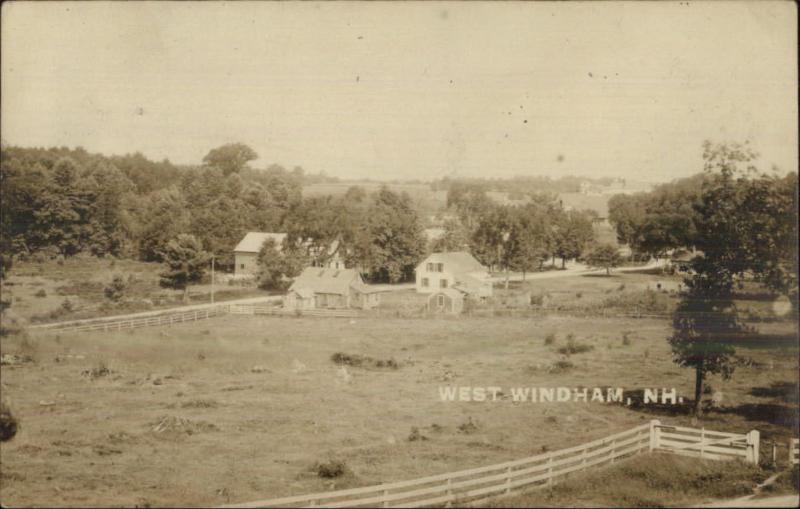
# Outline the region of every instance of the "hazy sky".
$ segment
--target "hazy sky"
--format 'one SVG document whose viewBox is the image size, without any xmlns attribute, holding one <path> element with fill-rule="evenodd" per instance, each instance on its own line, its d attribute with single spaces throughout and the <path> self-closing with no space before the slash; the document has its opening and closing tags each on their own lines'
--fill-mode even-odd
<svg viewBox="0 0 800 509">
<path fill-rule="evenodd" d="M 2 137 L 7 143 L 29 146 L 77 146 L 111 155 L 139 151 L 151 158 L 198 164 L 209 149 L 227 142 L 246 142 L 260 155 L 255 167 L 275 163 L 343 177 L 428 178 L 443 176 L 584 175 L 662 181 L 699 172 L 702 139 L 750 141 L 762 154 L 762 164 L 794 171 L 798 160 L 796 14 L 793 2 L 618 2 L 532 3 L 297 3 L 4 2 L 2 9 Z"/>
</svg>

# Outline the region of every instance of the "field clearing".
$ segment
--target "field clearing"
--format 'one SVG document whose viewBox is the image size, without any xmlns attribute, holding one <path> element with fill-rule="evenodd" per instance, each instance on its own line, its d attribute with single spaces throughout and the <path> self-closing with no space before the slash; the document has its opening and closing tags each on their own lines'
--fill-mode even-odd
<svg viewBox="0 0 800 509">
<path fill-rule="evenodd" d="M 693 375 L 671 363 L 666 320 L 564 318 L 344 319 L 228 316 L 203 322 L 125 332 L 1 338 L 2 352 L 32 355 L 34 363 L 2 367 L 2 394 L 21 421 L 21 431 L 13 441 L 2 445 L 2 492 L 8 506 L 44 505 L 61 506 L 196 506 L 237 502 L 408 479 L 508 460 L 575 445 L 632 427 L 655 417 L 674 424 L 689 424 L 690 419 L 671 407 L 636 409 L 606 403 L 513 403 L 508 396 L 510 387 L 623 387 L 628 393 L 645 388 L 675 387 L 679 394 L 691 399 Z M 734 432 L 760 428 L 763 437 L 784 438 L 797 431 L 798 342 L 783 342 L 738 351 L 753 362 L 739 368 L 730 382 L 712 378 L 711 384 L 724 395 L 721 408 L 711 411 L 704 426 Z M 443 402 L 438 394 L 440 386 L 500 386 L 506 394 L 494 402 Z M 335 352 L 396 361 L 400 367 L 339 367 L 330 359 Z M 343 461 L 352 473 L 333 479 L 322 479 L 312 470 L 316 462 Z M 593 346 L 589 352 L 564 356 L 556 350 L 566 344 L 566 334 L 573 334 L 576 342 Z M 771 323 L 773 333 L 796 334 L 791 323 Z M 552 369 L 560 360 L 572 363 L 573 368 Z M 623 344 L 621 331 L 630 331 L 628 344 Z M 545 345 L 547 335 L 555 333 L 555 343 Z M 416 427 L 418 440 L 408 440 Z"/>
<path fill-rule="evenodd" d="M 162 264 L 119 259 L 104 259 L 92 257 L 72 257 L 59 263 L 54 260 L 44 262 L 18 261 L 2 285 L 3 297 L 12 300 L 11 315 L 25 322 L 33 320 L 41 323 L 122 314 L 182 306 L 183 291 L 166 289 L 159 286 L 159 273 L 164 270 Z M 268 295 L 259 289 L 216 284 L 215 289 L 215 301 Z M 105 297 L 104 288 L 109 285 L 115 275 L 121 275 L 127 285 L 122 302 L 112 303 Z M 190 287 L 190 304 L 210 302 L 211 284 L 198 284 Z M 66 299 L 71 304 L 71 311 L 65 311 L 61 308 Z"/>
</svg>

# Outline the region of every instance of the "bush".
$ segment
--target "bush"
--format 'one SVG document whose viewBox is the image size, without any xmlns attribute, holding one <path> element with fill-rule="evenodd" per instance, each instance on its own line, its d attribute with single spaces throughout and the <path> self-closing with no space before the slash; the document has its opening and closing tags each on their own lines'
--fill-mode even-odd
<svg viewBox="0 0 800 509">
<path fill-rule="evenodd" d="M 46 291 L 42 288 L 43 289 L 39 289 L 35 294 L 35 297 L 42 298 L 46 297 L 47 295 Z"/>
<path fill-rule="evenodd" d="M 382 359 L 375 359 L 371 357 L 357 354 L 348 354 L 340 352 L 335 352 L 331 357 L 331 359 L 335 364 L 356 367 L 365 367 L 384 368 L 397 369 L 400 367 L 398 362 L 392 358 L 384 360 Z"/>
<path fill-rule="evenodd" d="M 425 441 L 429 438 L 425 436 L 421 434 L 421 433 L 417 427 L 412 427 L 411 432 L 408 437 L 408 441 L 412 442 L 415 441 Z"/>
<path fill-rule="evenodd" d="M 628 332 L 624 332 L 622 338 L 622 344 L 625 346 L 629 346 L 631 343 Z"/>
<path fill-rule="evenodd" d="M 4 403 L 0 403 L 0 441 L 5 442 L 12 439 L 17 433 L 19 426 L 17 419 L 12 414 L 9 408 Z"/>
<path fill-rule="evenodd" d="M 554 333 L 550 333 L 546 336 L 544 341 L 545 345 L 552 345 L 556 340 L 556 336 Z"/>
<path fill-rule="evenodd" d="M 550 367 L 549 372 L 556 374 L 566 372 L 574 368 L 574 364 L 572 362 L 565 360 L 560 360 L 555 363 Z"/>
<path fill-rule="evenodd" d="M 118 274 L 114 276 L 110 284 L 104 288 L 104 294 L 106 298 L 114 302 L 119 302 L 124 296 L 126 289 L 127 289 L 127 285 L 123 276 Z"/>
<path fill-rule="evenodd" d="M 595 346 L 581 343 L 577 343 L 571 334 L 566 345 L 559 348 L 558 352 L 564 355 L 568 355 L 588 352 L 594 349 Z"/>
<path fill-rule="evenodd" d="M 345 462 L 337 460 L 330 460 L 324 463 L 316 463 L 313 468 L 313 469 L 320 478 L 330 479 L 337 478 L 349 473 L 349 469 Z"/>
</svg>

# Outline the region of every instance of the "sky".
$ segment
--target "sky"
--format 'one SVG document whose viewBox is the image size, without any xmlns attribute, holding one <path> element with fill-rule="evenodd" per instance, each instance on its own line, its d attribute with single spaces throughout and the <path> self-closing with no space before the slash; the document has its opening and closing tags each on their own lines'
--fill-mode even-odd
<svg viewBox="0 0 800 509">
<path fill-rule="evenodd" d="M 274 163 L 345 178 L 418 179 L 465 176 L 506 177 L 517 175 L 616 177 L 654 182 L 667 181 L 702 171 L 702 141 L 749 141 L 761 153 L 760 167 L 796 171 L 798 159 L 798 135 L 796 7 L 792 2 L 394 2 L 6 2 L 2 4 L 2 140 L 10 145 L 79 147 L 107 154 L 142 153 L 152 159 L 197 165 L 211 148 L 230 142 L 246 143 L 260 155 L 252 166 L 265 167 Z"/>
</svg>

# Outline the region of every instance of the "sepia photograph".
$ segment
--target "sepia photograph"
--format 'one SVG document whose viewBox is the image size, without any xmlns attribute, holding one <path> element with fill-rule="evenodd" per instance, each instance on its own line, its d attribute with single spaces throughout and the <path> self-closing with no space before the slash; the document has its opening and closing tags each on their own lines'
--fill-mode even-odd
<svg viewBox="0 0 800 509">
<path fill-rule="evenodd" d="M 800 324 L 798 306 L 798 5 L 788 0 L 618 1 L 10 1 L 0 5 L 0 498 L 1 508 L 537 507 L 800 507 Z"/>
</svg>

